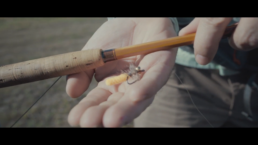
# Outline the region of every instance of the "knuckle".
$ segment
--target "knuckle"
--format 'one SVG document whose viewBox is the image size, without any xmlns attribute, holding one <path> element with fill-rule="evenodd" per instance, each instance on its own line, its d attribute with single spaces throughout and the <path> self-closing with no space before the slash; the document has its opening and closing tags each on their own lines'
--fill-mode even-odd
<svg viewBox="0 0 258 145">
<path fill-rule="evenodd" d="M 240 49 L 244 50 L 248 50 L 258 47 L 258 37 L 254 34 L 247 34 L 249 35 L 244 35 L 241 37 L 240 38 L 237 45 L 238 45 Z"/>
<path fill-rule="evenodd" d="M 224 23 L 226 20 L 226 18 L 204 18 L 203 21 L 204 22 L 207 24 L 211 25 L 215 27 L 219 27 L 224 25 Z"/>
<path fill-rule="evenodd" d="M 216 54 L 216 50 L 218 49 L 215 49 L 219 47 L 218 46 L 211 43 L 205 43 L 205 45 L 199 43 L 195 43 L 194 45 L 195 53 L 196 54 L 202 55 L 203 56 L 210 61 L 211 61 L 215 54 Z"/>
</svg>

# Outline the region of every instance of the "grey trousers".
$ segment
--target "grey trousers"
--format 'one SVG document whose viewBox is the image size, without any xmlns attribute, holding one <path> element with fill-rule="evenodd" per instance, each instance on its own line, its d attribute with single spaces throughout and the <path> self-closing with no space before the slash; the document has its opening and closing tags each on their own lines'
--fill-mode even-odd
<svg viewBox="0 0 258 145">
<path fill-rule="evenodd" d="M 139 117 L 134 120 L 134 126 L 137 127 L 258 127 L 258 122 L 248 120 L 247 117 L 242 114 L 242 112 L 246 112 L 243 100 L 243 94 L 245 86 L 251 75 L 249 72 L 244 72 L 231 76 L 225 76 L 227 77 L 220 76 L 218 70 L 208 70 L 185 67 L 176 64 L 172 73 L 165 86 L 157 93 L 153 102 Z M 251 93 L 252 97 L 252 103 L 257 113 L 258 109 L 258 90 L 253 89 Z M 258 82 L 257 77 L 255 82 Z M 176 77 L 180 77 L 180 80 Z"/>
</svg>

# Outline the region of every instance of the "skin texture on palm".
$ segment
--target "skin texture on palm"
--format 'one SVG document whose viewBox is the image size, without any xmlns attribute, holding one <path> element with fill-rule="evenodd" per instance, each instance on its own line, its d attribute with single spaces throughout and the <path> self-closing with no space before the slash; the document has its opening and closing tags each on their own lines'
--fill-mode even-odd
<svg viewBox="0 0 258 145">
<path fill-rule="evenodd" d="M 173 68 L 177 50 L 177 48 L 150 53 L 146 55 L 140 55 L 108 63 L 101 67 L 94 70 L 68 76 L 66 90 L 68 95 L 74 98 L 78 97 L 86 91 L 89 85 L 93 75 L 99 83 L 84 99 L 72 109 L 68 117 L 68 121 L 71 126 L 92 127 L 98 127 L 102 126 L 107 127 L 118 127 L 128 123 L 141 114 L 152 102 L 156 93 L 166 82 Z M 103 49 L 118 48 L 152 41 L 164 39 L 176 36 L 172 22 L 167 18 L 119 18 L 104 23 L 95 33 L 87 43 L 83 49 L 94 49 L 98 48 Z M 105 79 L 128 67 L 129 63 L 133 63 L 145 70 L 145 72 L 139 81 L 129 86 L 126 82 L 113 86 L 109 86 L 105 85 Z"/>
</svg>

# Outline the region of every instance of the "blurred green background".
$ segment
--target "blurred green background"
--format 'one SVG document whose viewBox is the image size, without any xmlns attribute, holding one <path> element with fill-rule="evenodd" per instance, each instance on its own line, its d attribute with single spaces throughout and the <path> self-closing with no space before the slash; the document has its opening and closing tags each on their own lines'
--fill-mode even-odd
<svg viewBox="0 0 258 145">
<path fill-rule="evenodd" d="M 0 66 L 4 65 L 52 55 L 81 50 L 83 47 L 94 33 L 108 18 L 0 18 Z M 67 121 L 67 117 L 70 110 L 83 98 L 71 99 L 66 93 L 65 88 L 66 82 L 63 76 L 52 89 L 34 106 L 30 110 L 14 127 L 70 127 Z M 57 78 L 52 79 L 0 89 L 0 123 L 1 127 L 10 127 Z M 92 88 L 96 86 L 96 82 L 94 79 L 88 90 L 81 96 L 85 96 Z"/>
</svg>

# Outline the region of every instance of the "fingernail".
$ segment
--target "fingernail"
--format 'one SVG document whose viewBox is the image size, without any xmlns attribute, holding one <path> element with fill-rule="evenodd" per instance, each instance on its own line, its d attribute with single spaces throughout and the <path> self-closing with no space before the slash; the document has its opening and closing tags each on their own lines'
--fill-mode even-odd
<svg viewBox="0 0 258 145">
<path fill-rule="evenodd" d="M 196 56 L 196 60 L 199 64 L 203 65 L 206 65 L 209 61 L 210 60 L 206 57 L 198 54 Z"/>
</svg>

